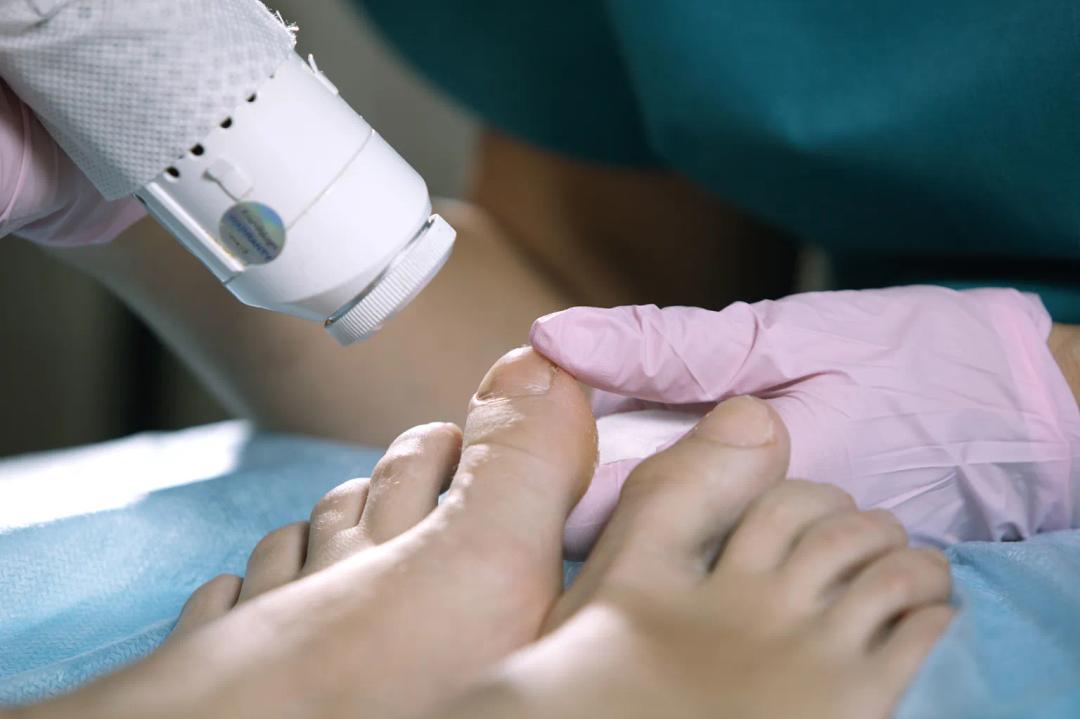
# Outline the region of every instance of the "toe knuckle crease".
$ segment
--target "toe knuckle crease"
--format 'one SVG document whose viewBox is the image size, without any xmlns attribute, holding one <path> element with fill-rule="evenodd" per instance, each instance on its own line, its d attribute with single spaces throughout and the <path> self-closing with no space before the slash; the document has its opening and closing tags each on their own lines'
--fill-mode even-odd
<svg viewBox="0 0 1080 719">
<path fill-rule="evenodd" d="M 505 461 L 518 462 L 522 461 L 528 465 L 538 465 L 546 469 L 556 466 L 556 460 L 549 456 L 525 445 L 518 444 L 506 439 L 489 437 L 471 444 L 462 459 L 461 465 L 473 468 L 495 461 L 501 462 Z"/>
</svg>

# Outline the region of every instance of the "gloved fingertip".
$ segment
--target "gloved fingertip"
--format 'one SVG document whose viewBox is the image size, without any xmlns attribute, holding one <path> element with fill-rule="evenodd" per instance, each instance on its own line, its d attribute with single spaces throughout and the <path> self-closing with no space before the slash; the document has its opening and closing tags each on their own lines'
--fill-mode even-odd
<svg viewBox="0 0 1080 719">
<path fill-rule="evenodd" d="M 595 385 L 594 380 L 610 376 L 611 368 L 623 361 L 624 343 L 621 339 L 623 318 L 622 308 L 605 309 L 592 307 L 574 307 L 539 318 L 533 323 L 530 334 L 530 340 L 533 347 L 550 360 L 588 384 Z"/>
<path fill-rule="evenodd" d="M 572 312 L 574 308 L 549 314 L 536 319 L 533 323 L 530 330 L 530 344 L 538 351 L 550 359 L 557 362 L 557 355 L 560 344 L 558 337 L 561 326 L 560 317 L 567 313 Z"/>
<path fill-rule="evenodd" d="M 603 390 L 591 389 L 590 403 L 595 417 L 599 419 L 613 414 L 638 411 L 649 408 L 648 402 Z"/>
</svg>

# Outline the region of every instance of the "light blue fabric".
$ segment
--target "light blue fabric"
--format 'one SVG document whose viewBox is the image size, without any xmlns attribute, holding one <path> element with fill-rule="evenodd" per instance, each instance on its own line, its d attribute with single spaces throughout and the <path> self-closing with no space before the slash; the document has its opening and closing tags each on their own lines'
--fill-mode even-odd
<svg viewBox="0 0 1080 719">
<path fill-rule="evenodd" d="M 962 610 L 921 671 L 898 713 L 898 719 L 923 719 L 927 717 L 972 718 L 1075 719 L 1080 716 L 1080 530 L 1041 535 L 1022 543 L 971 542 L 949 549 Z"/>
<path fill-rule="evenodd" d="M 0 704 L 21 703 L 62 692 L 145 654 L 164 639 L 188 594 L 200 583 L 221 572 L 242 573 L 247 554 L 263 534 L 280 525 L 305 518 L 314 502 L 327 490 L 350 477 L 367 474 L 379 455 L 379 451 L 299 438 L 257 435 L 237 448 L 233 470 L 216 477 L 157 491 L 123 507 L 0 531 Z M 954 572 L 964 609 L 919 675 L 898 713 L 899 719 L 1021 717 L 1076 718 L 1080 710 L 1080 531 L 1044 535 L 1020 544 L 971 543 L 953 549 Z M 206 444 L 205 438 L 188 440 L 191 454 L 220 452 L 222 447 Z M 161 463 L 146 451 L 138 460 L 151 475 Z M 86 458 L 67 460 L 66 472 L 79 475 Z M 122 444 L 101 449 L 115 454 L 135 453 L 132 445 Z M 577 568 L 567 565 L 568 580 Z M 0 462 L 0 491 L 5 480 Z"/>
<path fill-rule="evenodd" d="M 187 597 L 200 584 L 222 572 L 243 573 L 248 554 L 262 536 L 276 527 L 306 518 L 315 502 L 327 491 L 349 478 L 366 475 L 383 452 L 315 440 L 275 436 L 257 436 L 240 448 L 235 468 L 226 475 L 153 492 L 126 507 L 83 515 L 0 533 L 0 704 L 22 704 L 61 692 L 145 655 L 166 637 Z M 142 458 L 147 474 L 158 471 L 152 451 Z M 136 451 L 131 445 L 102 448 L 112 454 Z M 78 474 L 78 463 L 68 469 Z M 198 441 L 190 451 L 199 452 Z"/>
</svg>

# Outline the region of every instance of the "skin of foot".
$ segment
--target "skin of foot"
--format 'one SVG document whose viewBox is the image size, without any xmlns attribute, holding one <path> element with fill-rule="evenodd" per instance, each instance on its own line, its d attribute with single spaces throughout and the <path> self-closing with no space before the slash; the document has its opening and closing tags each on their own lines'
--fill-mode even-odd
<svg viewBox="0 0 1080 719">
<path fill-rule="evenodd" d="M 172 638 L 148 659 L 57 700 L 25 710 L 31 717 L 391 717 L 416 715 L 451 697 L 505 656 L 536 638 L 561 587 L 561 534 L 564 521 L 592 475 L 596 457 L 595 425 L 587 401 L 575 381 L 531 350 L 522 348 L 505 356 L 488 373 L 472 401 L 463 434 L 452 425 L 427 425 L 402 434 L 367 480 L 354 480 L 331 491 L 314 509 L 309 523 L 289 525 L 268 535 L 253 551 L 244 577 L 220 576 L 197 590 L 185 607 Z M 437 506 L 437 497 L 449 482 L 449 496 Z"/>
<path fill-rule="evenodd" d="M 749 398 L 737 398 L 720 405 L 678 444 L 641 464 L 624 487 L 620 503 L 581 575 L 550 613 L 547 637 L 504 662 L 481 687 L 434 716 L 444 717 L 692 717 L 873 719 L 887 717 L 951 618 L 949 567 L 937 551 L 908 549 L 905 530 L 883 510 L 859 512 L 849 496 L 832 486 L 785 479 L 788 439 L 781 422 L 766 404 Z"/>
<path fill-rule="evenodd" d="M 191 597 L 171 642 L 149 660 L 64 699 L 29 711 L 27 716 L 401 716 L 428 709 L 436 716 L 886 716 L 950 617 L 948 565 L 935 553 L 907 550 L 904 532 L 885 512 L 857 513 L 848 495 L 825 485 L 786 481 L 787 437 L 782 425 L 765 405 L 745 397 L 730 401 L 711 414 L 685 439 L 639 468 L 578 583 L 557 601 L 559 527 L 588 478 L 596 441 L 573 383 L 529 352 L 518 352 L 499 363 L 474 401 L 461 452 L 454 427 L 434 424 L 404 434 L 368 481 L 349 482 L 328 495 L 313 511 L 311 525 L 291 525 L 268 536 L 253 552 L 245 579 L 218 577 Z M 500 665 L 479 688 L 453 700 L 482 671 L 544 629 L 549 636 Z M 432 512 L 439 487 L 453 474 L 450 501 Z M 566 410 L 587 419 L 566 433 Z"/>
</svg>

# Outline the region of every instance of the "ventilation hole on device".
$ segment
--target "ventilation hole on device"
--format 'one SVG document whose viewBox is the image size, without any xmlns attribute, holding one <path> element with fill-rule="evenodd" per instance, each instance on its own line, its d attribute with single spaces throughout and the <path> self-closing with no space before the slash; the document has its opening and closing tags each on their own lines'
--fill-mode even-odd
<svg viewBox="0 0 1080 719">
<path fill-rule="evenodd" d="M 231 127 L 233 122 L 231 117 L 228 117 L 220 123 L 220 128 L 227 129 Z"/>
<path fill-rule="evenodd" d="M 197 156 L 201 156 L 205 153 L 204 147 L 200 144 L 195 144 L 191 149 L 191 154 Z"/>
<path fill-rule="evenodd" d="M 257 97 L 257 93 L 254 93 L 247 98 L 247 102 L 252 103 L 256 101 Z"/>
<path fill-rule="evenodd" d="M 166 169 L 166 174 L 171 178 L 175 180 L 179 179 L 181 175 L 180 171 L 175 167 L 171 166 Z"/>
</svg>

